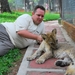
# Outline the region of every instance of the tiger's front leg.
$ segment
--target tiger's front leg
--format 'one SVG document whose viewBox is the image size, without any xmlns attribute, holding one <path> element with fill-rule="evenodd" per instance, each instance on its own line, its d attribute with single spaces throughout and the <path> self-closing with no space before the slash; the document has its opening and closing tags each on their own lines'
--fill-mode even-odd
<svg viewBox="0 0 75 75">
<path fill-rule="evenodd" d="M 45 51 L 36 61 L 36 63 L 40 64 L 44 63 L 47 59 L 52 57 L 53 56 L 52 51 L 50 48 L 50 47 L 45 41 L 44 45 Z"/>
<path fill-rule="evenodd" d="M 49 51 L 47 52 L 46 52 L 40 57 L 36 60 L 36 63 L 41 64 L 43 63 L 48 59 L 52 57 L 52 53 L 53 52 Z"/>
<path fill-rule="evenodd" d="M 27 57 L 28 62 L 29 61 L 35 59 L 39 56 L 40 56 L 42 51 L 44 48 L 44 42 L 42 42 L 38 49 L 39 50 L 35 50 L 37 51 L 32 55 Z"/>
</svg>

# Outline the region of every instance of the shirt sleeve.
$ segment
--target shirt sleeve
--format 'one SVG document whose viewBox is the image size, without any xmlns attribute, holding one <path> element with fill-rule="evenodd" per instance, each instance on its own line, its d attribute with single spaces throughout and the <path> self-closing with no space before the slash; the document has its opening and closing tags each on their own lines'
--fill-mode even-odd
<svg viewBox="0 0 75 75">
<path fill-rule="evenodd" d="M 19 16 L 15 21 L 15 23 L 14 21 L 16 31 L 27 29 L 30 22 L 31 16 L 26 14 Z"/>
</svg>

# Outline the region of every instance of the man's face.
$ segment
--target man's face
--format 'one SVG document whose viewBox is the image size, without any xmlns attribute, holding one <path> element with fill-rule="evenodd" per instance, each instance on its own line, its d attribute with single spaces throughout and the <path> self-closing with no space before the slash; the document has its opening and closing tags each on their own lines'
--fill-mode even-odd
<svg viewBox="0 0 75 75">
<path fill-rule="evenodd" d="M 45 11 L 39 8 L 34 12 L 32 14 L 32 18 L 34 23 L 37 25 L 41 23 L 44 17 Z"/>
</svg>

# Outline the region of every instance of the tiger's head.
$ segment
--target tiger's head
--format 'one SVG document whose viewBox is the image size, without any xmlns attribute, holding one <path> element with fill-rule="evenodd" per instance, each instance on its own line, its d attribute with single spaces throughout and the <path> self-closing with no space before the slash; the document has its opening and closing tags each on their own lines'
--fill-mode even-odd
<svg viewBox="0 0 75 75">
<path fill-rule="evenodd" d="M 58 41 L 56 37 L 57 31 L 56 29 L 53 29 L 52 32 L 48 32 L 47 34 L 42 34 L 43 41 L 44 39 L 46 43 L 50 46 L 52 50 L 54 50 L 58 49 Z"/>
</svg>

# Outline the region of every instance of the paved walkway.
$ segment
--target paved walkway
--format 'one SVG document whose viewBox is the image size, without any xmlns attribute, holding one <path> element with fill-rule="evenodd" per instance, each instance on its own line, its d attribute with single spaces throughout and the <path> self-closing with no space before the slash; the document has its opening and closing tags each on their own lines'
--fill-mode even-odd
<svg viewBox="0 0 75 75">
<path fill-rule="evenodd" d="M 21 64 L 18 72 L 17 75 L 64 75 L 64 73 L 66 69 L 65 67 L 63 68 L 55 66 L 54 63 L 57 59 L 53 58 L 52 59 L 48 59 L 44 64 L 36 64 L 35 60 L 31 61 L 27 61 L 26 58 L 26 57 L 30 55 L 35 51 L 36 51 L 39 46 L 40 45 L 35 44 L 31 44 L 33 45 L 29 46 L 26 52 Z M 59 42 L 68 42 L 72 44 L 73 45 L 74 45 L 72 40 L 70 39 L 65 31 L 62 27 L 62 25 L 59 25 L 57 20 L 55 21 L 51 21 L 45 22 L 45 32 L 51 32 L 52 29 L 56 28 L 57 30 L 57 37 Z"/>
</svg>

